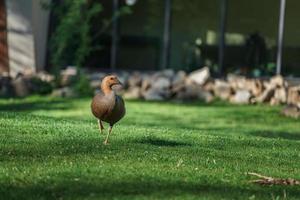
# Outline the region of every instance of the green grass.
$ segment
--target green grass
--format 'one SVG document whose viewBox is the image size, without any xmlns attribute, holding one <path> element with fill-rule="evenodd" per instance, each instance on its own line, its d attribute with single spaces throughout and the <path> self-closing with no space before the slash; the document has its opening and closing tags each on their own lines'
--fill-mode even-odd
<svg viewBox="0 0 300 200">
<path fill-rule="evenodd" d="M 286 192 L 287 199 L 300 199 L 300 186 L 262 186 L 249 183 L 252 178 L 244 174 L 248 172 L 256 172 L 269 176 L 300 179 L 300 121 L 279 116 L 280 107 L 259 106 L 236 106 L 219 102 L 208 105 L 199 103 L 185 104 L 127 101 L 127 116 L 114 127 L 108 147 L 102 144 L 105 136 L 99 133 L 96 121 L 90 113 L 90 99 L 54 99 L 42 97 L 33 97 L 24 99 L 0 100 L 0 199 L 191 199 L 283 199 Z"/>
</svg>

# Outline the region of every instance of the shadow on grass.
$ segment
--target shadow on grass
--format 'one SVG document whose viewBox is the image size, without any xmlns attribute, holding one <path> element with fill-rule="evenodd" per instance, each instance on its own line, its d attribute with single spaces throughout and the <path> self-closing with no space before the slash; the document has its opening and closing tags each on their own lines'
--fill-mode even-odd
<svg viewBox="0 0 300 200">
<path fill-rule="evenodd" d="M 209 197 L 215 199 L 247 199 L 252 196 L 254 196 L 258 199 L 271 199 L 271 194 L 277 196 L 282 196 L 284 188 L 289 198 L 294 198 L 295 199 L 300 196 L 300 191 L 293 187 L 289 188 L 285 187 L 267 187 L 251 186 L 246 188 L 242 188 L 238 186 L 229 185 L 225 185 L 221 183 L 205 183 L 205 180 L 201 180 L 197 183 L 178 181 L 168 181 L 157 178 L 145 177 L 132 177 L 126 180 L 105 180 L 95 177 L 79 177 L 74 174 L 56 174 L 56 178 L 39 183 L 31 184 L 27 182 L 26 184 L 16 184 L 12 185 L 3 183 L 0 184 L 0 195 L 5 199 L 74 199 L 92 199 L 107 198 L 111 199 L 139 197 L 143 196 L 149 199 L 154 197 L 163 199 L 182 196 L 186 198 L 187 195 L 202 197 Z M 77 181 L 73 179 L 80 179 Z"/>
<path fill-rule="evenodd" d="M 190 144 L 182 142 L 173 141 L 160 139 L 151 138 L 149 139 L 145 139 L 137 141 L 138 142 L 144 144 L 148 144 L 156 146 L 163 146 L 170 147 L 187 146 L 191 146 Z"/>
<path fill-rule="evenodd" d="M 54 110 L 52 109 L 60 110 L 64 110 L 72 108 L 70 107 L 72 106 L 68 103 L 68 99 L 52 99 L 54 100 L 49 99 L 29 100 L 25 99 L 23 100 L 19 100 L 14 102 L 2 104 L 0 104 L 0 111 L 13 111 L 17 112 L 22 111 L 26 111 L 45 110 Z"/>
<path fill-rule="evenodd" d="M 60 109 L 62 110 L 69 109 L 75 105 L 70 105 L 75 102 L 73 101 L 85 99 L 87 98 L 77 98 L 73 99 L 67 98 L 57 98 L 45 97 L 41 97 L 39 98 L 35 98 L 13 99 L 13 101 L 8 100 L 3 102 L 0 102 L 0 111 L 26 111 L 43 110 Z M 127 100 L 127 102 L 146 104 L 155 104 L 168 105 L 189 106 L 195 107 L 202 106 L 215 106 L 213 107 L 222 106 L 229 106 L 228 104 L 221 102 L 214 103 L 212 104 L 208 104 L 201 102 L 196 102 L 180 103 L 168 101 L 163 102 L 151 101 L 131 100 Z"/>
<path fill-rule="evenodd" d="M 255 132 L 250 132 L 250 135 L 261 137 L 268 138 L 278 138 L 292 140 L 300 140 L 300 132 L 291 133 L 289 132 L 284 132 L 268 131 L 257 131 Z"/>
<path fill-rule="evenodd" d="M 98 156 L 105 155 L 109 156 L 113 155 L 115 157 L 121 156 L 120 152 L 124 152 L 129 153 L 128 146 L 139 144 L 143 144 L 146 146 L 141 146 L 136 149 L 138 152 L 144 149 L 155 148 L 150 151 L 161 151 L 157 147 L 183 147 L 181 148 L 192 146 L 191 144 L 183 142 L 171 141 L 170 140 L 154 139 L 147 140 L 139 139 L 133 140 L 129 142 L 116 138 L 111 138 L 111 145 L 106 146 L 101 143 L 104 141 L 104 136 L 97 136 L 93 135 L 93 137 L 87 138 L 78 138 L 68 139 L 54 140 L 40 141 L 38 144 L 33 141 L 27 142 L 26 147 L 24 147 L 23 141 L 16 144 L 12 146 L 1 149 L 0 156 L 0 162 L 3 161 L 25 159 L 28 161 L 33 160 L 37 162 L 43 162 L 43 158 L 50 156 L 79 156 L 77 155 L 86 156 Z M 187 149 L 182 149 L 181 155 L 185 156 Z M 145 145 L 152 145 L 156 147 L 150 147 Z M 131 160 L 131 157 L 126 158 Z"/>
</svg>

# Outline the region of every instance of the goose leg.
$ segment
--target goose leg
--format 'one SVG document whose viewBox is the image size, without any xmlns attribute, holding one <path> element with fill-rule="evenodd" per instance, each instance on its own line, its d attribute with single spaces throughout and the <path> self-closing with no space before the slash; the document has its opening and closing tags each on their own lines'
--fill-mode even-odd
<svg viewBox="0 0 300 200">
<path fill-rule="evenodd" d="M 112 131 L 113 125 L 110 125 L 110 127 L 108 133 L 104 142 L 102 143 L 105 145 L 109 144 L 108 143 L 108 141 L 109 135 L 110 135 Z"/>
<path fill-rule="evenodd" d="M 100 131 L 100 133 L 102 133 L 104 128 L 101 120 L 99 118 L 98 122 L 98 126 Z"/>
</svg>

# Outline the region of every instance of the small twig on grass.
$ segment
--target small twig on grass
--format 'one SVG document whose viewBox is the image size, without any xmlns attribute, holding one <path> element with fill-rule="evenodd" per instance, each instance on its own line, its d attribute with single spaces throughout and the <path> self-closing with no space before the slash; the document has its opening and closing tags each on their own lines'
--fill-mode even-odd
<svg viewBox="0 0 300 200">
<path fill-rule="evenodd" d="M 261 179 L 252 180 L 248 182 L 255 183 L 262 185 L 300 185 L 300 181 L 298 180 L 293 179 L 289 178 L 287 179 L 275 178 L 262 175 L 257 173 L 249 172 L 246 174 L 249 175 L 255 176 L 260 178 Z"/>
</svg>

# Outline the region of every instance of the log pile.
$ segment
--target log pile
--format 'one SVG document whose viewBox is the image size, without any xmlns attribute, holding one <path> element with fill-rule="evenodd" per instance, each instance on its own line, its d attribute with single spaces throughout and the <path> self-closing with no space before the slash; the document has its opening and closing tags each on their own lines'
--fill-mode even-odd
<svg viewBox="0 0 300 200">
<path fill-rule="evenodd" d="M 131 72 L 121 71 L 116 73 L 120 79 L 124 84 L 123 97 L 129 99 L 139 99 L 159 101 L 171 100 L 182 101 L 200 100 L 206 102 L 210 102 L 215 99 L 219 99 L 236 104 L 252 104 L 263 103 L 273 105 L 286 105 L 281 113 L 287 116 L 296 118 L 300 118 L 300 81 L 296 79 L 286 79 L 279 75 L 269 78 L 247 78 L 243 76 L 228 74 L 226 78 L 222 79 L 213 78 L 208 67 L 207 67 L 188 73 L 184 71 L 165 70 L 152 72 Z M 71 97 L 76 96 L 72 84 L 77 83 L 78 73 L 76 67 L 69 67 L 61 71 L 57 88 L 53 88 L 55 77 L 45 72 L 36 73 L 20 74 L 13 78 L 6 75 L 0 75 L 0 97 L 11 96 L 23 97 L 32 94 L 46 94 L 53 89 L 52 96 Z M 107 73 L 97 72 L 99 73 L 86 73 L 91 88 L 98 92 L 101 80 Z"/>
<path fill-rule="evenodd" d="M 130 99 L 136 99 L 155 100 L 159 101 L 168 100 L 186 101 L 193 100 L 201 100 L 206 102 L 210 102 L 215 99 L 221 99 L 236 104 L 251 104 L 264 103 L 272 105 L 288 105 L 288 109 L 281 111 L 284 115 L 296 117 L 300 116 L 300 82 L 292 83 L 279 75 L 269 78 L 248 78 L 241 76 L 230 74 L 224 79 L 213 79 L 210 75 L 209 69 L 206 67 L 188 74 L 183 71 L 173 72 L 175 71 L 169 70 L 161 71 L 153 73 L 139 73 L 127 74 L 126 87 L 124 97 Z"/>
</svg>

